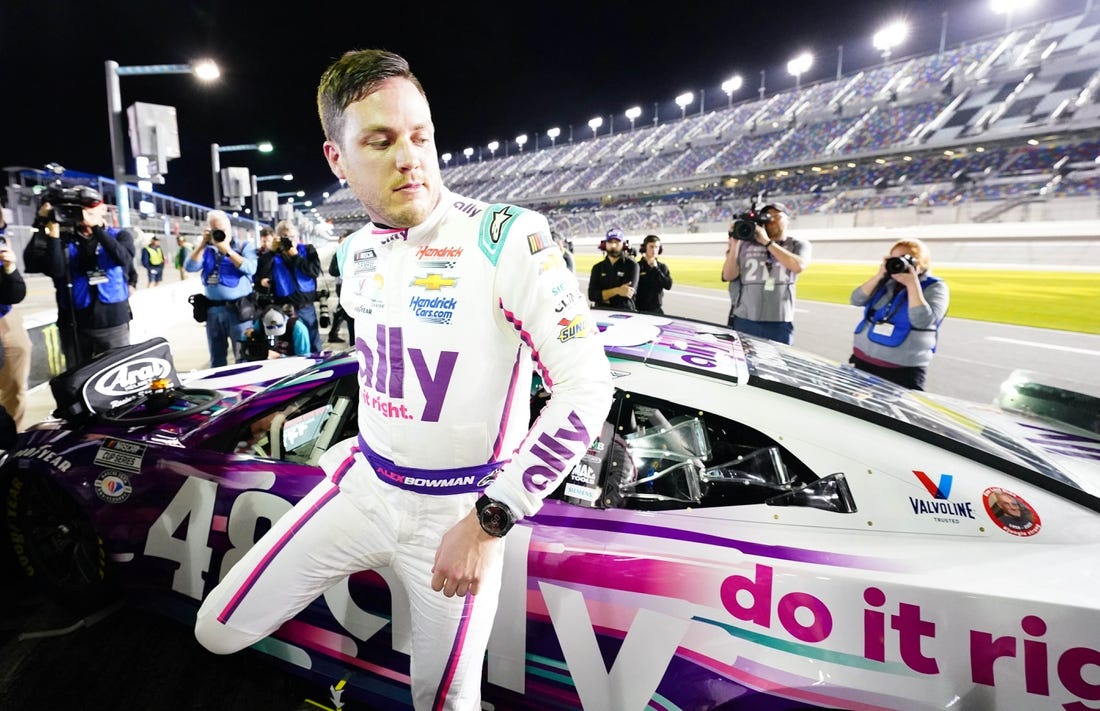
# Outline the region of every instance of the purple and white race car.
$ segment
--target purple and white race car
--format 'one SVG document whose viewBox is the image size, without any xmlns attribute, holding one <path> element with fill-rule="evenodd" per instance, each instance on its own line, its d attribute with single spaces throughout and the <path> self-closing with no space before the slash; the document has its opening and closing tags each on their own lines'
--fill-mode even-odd
<svg viewBox="0 0 1100 711">
<path fill-rule="evenodd" d="M 844 365 L 710 324 L 663 317 L 596 311 L 617 392 L 602 433 L 537 515 L 521 522 L 508 534 L 502 598 L 485 665 L 484 700 L 497 708 L 633 710 L 648 709 L 1100 709 L 1100 410 L 1076 424 L 1027 413 L 1026 387 L 997 407 L 905 390 Z M 7 533 L 25 574 L 70 597 L 91 598 L 117 588 L 155 596 L 161 609 L 189 625 L 201 599 L 267 528 L 320 479 L 317 458 L 331 444 L 354 435 L 359 392 L 352 354 L 316 362 L 288 360 L 213 369 L 181 383 L 187 390 L 212 396 L 184 405 L 153 393 L 83 421 L 49 420 L 28 430 L 1 470 Z M 350 576 L 256 646 L 344 695 L 380 709 L 410 708 L 408 593 L 387 569 Z"/>
</svg>

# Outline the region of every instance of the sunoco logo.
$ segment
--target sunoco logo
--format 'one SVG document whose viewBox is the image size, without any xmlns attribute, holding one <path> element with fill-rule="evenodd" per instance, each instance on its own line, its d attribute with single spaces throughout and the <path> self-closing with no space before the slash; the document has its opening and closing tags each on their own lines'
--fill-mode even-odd
<svg viewBox="0 0 1100 711">
<path fill-rule="evenodd" d="M 93 383 L 93 390 L 107 397 L 116 397 L 130 394 L 136 390 L 148 386 L 154 379 L 170 377 L 172 370 L 171 363 L 161 357 L 145 357 L 126 362 L 101 374 Z"/>
</svg>

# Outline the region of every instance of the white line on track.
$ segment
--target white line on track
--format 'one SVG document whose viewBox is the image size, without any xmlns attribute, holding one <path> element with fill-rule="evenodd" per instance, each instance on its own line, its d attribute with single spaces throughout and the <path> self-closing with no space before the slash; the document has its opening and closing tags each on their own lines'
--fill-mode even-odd
<svg viewBox="0 0 1100 711">
<path fill-rule="evenodd" d="M 1064 346 L 1001 337 L 987 336 L 987 340 L 1048 349 L 1081 354 L 1088 355 L 1100 356 L 1100 351 L 1088 349 Z"/>
</svg>

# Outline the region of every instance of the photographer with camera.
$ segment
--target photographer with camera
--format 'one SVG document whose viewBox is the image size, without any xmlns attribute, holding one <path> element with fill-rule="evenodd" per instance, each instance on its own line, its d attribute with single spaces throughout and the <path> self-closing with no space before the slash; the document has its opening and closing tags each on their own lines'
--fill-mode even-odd
<svg viewBox="0 0 1100 711">
<path fill-rule="evenodd" d="M 638 263 L 624 256 L 623 251 L 623 229 L 614 227 L 607 231 L 601 248 L 605 251 L 606 257 L 592 266 L 590 276 L 587 296 L 593 308 L 636 312 L 634 297 L 638 287 L 639 279 Z"/>
<path fill-rule="evenodd" d="M 322 349 L 322 340 L 319 332 L 317 310 L 313 303 L 318 299 L 317 280 L 321 273 L 321 266 L 318 254 L 314 246 L 298 242 L 298 228 L 290 220 L 282 220 L 275 226 L 276 235 L 272 242 L 272 249 L 260 256 L 254 282 L 258 292 L 270 294 L 272 303 L 278 305 L 289 304 L 295 307 L 298 319 L 309 329 L 311 353 L 320 353 Z"/>
<path fill-rule="evenodd" d="M 864 307 L 863 317 L 855 329 L 853 352 L 848 361 L 856 367 L 913 390 L 923 390 L 928 367 L 936 348 L 939 326 L 946 314 L 949 303 L 949 290 L 945 282 L 931 275 L 929 250 L 920 239 L 903 239 L 894 243 L 875 275 L 852 291 L 850 304 Z"/>
<path fill-rule="evenodd" d="M 220 210 L 211 210 L 207 216 L 208 229 L 184 265 L 187 272 L 201 272 L 205 301 L 205 321 L 211 367 L 227 365 L 229 348 L 233 351 L 234 362 L 242 362 L 242 343 L 255 315 L 255 303 L 252 297 L 252 276 L 256 273 L 257 265 L 255 247 L 246 241 L 236 242 L 228 236 L 232 233 L 232 225 L 227 214 Z"/>
<path fill-rule="evenodd" d="M 304 356 L 310 353 L 309 333 L 304 323 L 298 318 L 293 305 L 287 304 L 281 307 L 270 306 L 255 321 L 246 332 L 246 339 L 244 350 L 245 360 L 252 361 L 274 359 L 289 356 Z"/>
<path fill-rule="evenodd" d="M 772 202 L 759 208 L 754 198 L 750 210 L 737 216 L 728 233 L 729 241 L 721 276 L 724 283 L 739 280 L 740 286 L 730 312 L 729 326 L 740 332 L 788 344 L 793 343 L 793 324 L 795 297 L 795 283 L 799 274 L 808 266 L 811 256 L 810 242 L 787 235 L 790 211 L 784 203 Z"/>
<path fill-rule="evenodd" d="M 26 295 L 26 283 L 16 264 L 16 256 L 6 236 L 6 219 L 0 211 L 0 416 L 9 415 L 14 430 L 21 430 L 26 409 L 26 394 L 31 362 L 31 342 L 20 313 L 12 306 L 23 301 Z M 0 449 L 6 448 L 4 443 L 0 441 Z"/>
<path fill-rule="evenodd" d="M 87 186 L 69 188 L 50 186 L 39 207 L 33 227 L 46 235 L 46 258 L 42 271 L 51 278 L 55 286 L 60 340 L 67 368 L 79 366 L 112 348 L 129 345 L 132 314 L 129 302 L 129 274 L 134 269 L 135 241 L 132 230 L 107 227 L 107 207 L 99 192 Z"/>
</svg>

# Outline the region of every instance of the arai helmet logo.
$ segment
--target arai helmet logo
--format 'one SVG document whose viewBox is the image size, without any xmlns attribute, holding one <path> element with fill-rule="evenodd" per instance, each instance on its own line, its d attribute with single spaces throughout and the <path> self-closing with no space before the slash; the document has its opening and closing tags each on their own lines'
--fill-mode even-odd
<svg viewBox="0 0 1100 711">
<path fill-rule="evenodd" d="M 104 372 L 94 381 L 93 387 L 96 392 L 108 397 L 115 397 L 128 394 L 147 386 L 155 379 L 169 377 L 172 372 L 172 364 L 165 359 L 157 357 L 136 358 Z"/>
</svg>

